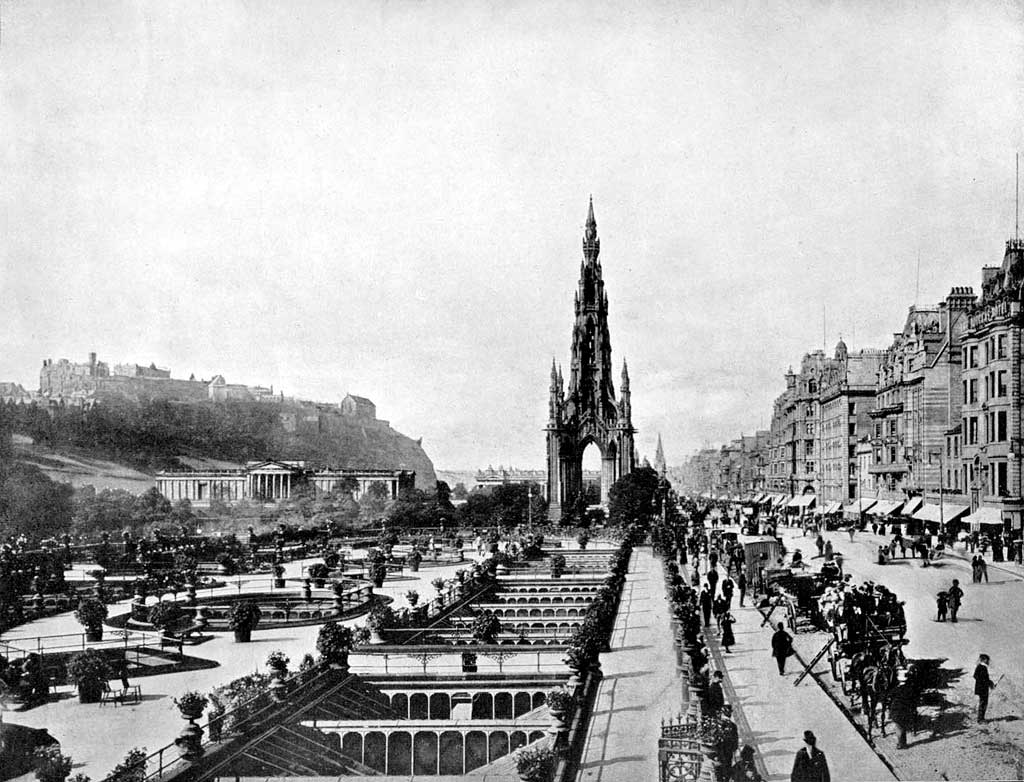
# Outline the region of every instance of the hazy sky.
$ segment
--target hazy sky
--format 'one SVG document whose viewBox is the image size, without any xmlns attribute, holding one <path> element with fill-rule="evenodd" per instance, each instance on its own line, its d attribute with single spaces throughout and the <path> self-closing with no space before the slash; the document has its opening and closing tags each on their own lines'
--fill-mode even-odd
<svg viewBox="0 0 1024 782">
<path fill-rule="evenodd" d="M 829 351 L 841 333 L 852 348 L 887 346 L 914 300 L 916 257 L 920 253 L 920 304 L 934 304 L 954 285 L 979 285 L 981 265 L 998 263 L 1014 224 L 1014 153 L 1024 149 L 1024 16 L 1016 2 L 778 2 L 774 3 L 132 2 L 1 0 L 0 5 L 0 378 L 36 387 L 43 357 L 155 362 L 181 377 L 224 374 L 230 382 L 263 383 L 305 397 L 336 401 L 348 391 L 373 398 L 381 416 L 423 443 L 438 467 L 542 466 L 551 356 L 567 364 L 587 196 L 593 194 L 602 247 L 616 372 L 628 357 L 639 450 L 651 457 L 659 430 L 671 464 L 705 441 L 719 442 L 767 424 L 786 367 L 823 342 L 823 305 Z"/>
</svg>

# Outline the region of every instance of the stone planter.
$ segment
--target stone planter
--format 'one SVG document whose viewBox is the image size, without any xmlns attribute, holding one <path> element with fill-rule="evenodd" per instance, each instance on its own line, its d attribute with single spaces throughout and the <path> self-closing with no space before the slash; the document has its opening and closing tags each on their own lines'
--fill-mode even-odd
<svg viewBox="0 0 1024 782">
<path fill-rule="evenodd" d="M 103 638 L 103 629 L 102 625 L 97 627 L 87 627 L 85 630 L 85 636 L 86 642 L 100 642 Z"/>
<path fill-rule="evenodd" d="M 348 653 L 343 655 L 339 654 L 337 658 L 328 663 L 328 667 L 332 670 L 338 671 L 342 674 L 347 674 L 349 671 Z"/>
<path fill-rule="evenodd" d="M 566 713 L 562 710 L 549 709 L 551 732 L 556 734 L 564 732 L 568 729 L 564 719 Z"/>
<path fill-rule="evenodd" d="M 380 645 L 385 643 L 385 641 L 380 634 L 380 630 L 372 629 L 370 631 L 370 637 L 368 643 L 372 645 Z"/>
<path fill-rule="evenodd" d="M 275 577 L 273 581 L 273 585 L 275 589 L 281 589 L 285 588 L 285 578 L 279 578 Z"/>
<path fill-rule="evenodd" d="M 234 640 L 238 643 L 246 643 L 251 641 L 252 628 L 246 628 L 244 629 L 240 628 L 234 630 Z"/>
</svg>

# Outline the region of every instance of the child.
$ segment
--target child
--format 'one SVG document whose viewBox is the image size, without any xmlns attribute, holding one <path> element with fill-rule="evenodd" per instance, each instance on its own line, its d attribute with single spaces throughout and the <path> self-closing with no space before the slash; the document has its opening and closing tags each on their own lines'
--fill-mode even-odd
<svg viewBox="0 0 1024 782">
<path fill-rule="evenodd" d="M 941 622 L 945 622 L 946 620 L 948 604 L 948 594 L 944 591 L 938 593 L 936 601 L 937 603 L 937 621 Z"/>
</svg>

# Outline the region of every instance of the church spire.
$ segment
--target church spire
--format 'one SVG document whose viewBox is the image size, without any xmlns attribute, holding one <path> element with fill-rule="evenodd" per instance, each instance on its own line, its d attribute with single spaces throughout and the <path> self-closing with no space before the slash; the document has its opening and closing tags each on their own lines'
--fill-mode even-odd
<svg viewBox="0 0 1024 782">
<path fill-rule="evenodd" d="M 664 476 L 666 472 L 667 467 L 664 454 L 661 435 L 659 431 L 657 443 L 654 466 L 659 475 Z"/>
</svg>

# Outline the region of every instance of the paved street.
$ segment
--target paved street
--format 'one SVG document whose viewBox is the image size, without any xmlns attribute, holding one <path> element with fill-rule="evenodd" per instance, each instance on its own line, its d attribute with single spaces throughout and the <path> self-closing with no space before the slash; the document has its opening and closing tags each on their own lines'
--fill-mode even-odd
<svg viewBox="0 0 1024 782">
<path fill-rule="evenodd" d="M 946 702 L 940 711 L 926 712 L 907 750 L 897 751 L 891 738 L 876 742 L 902 779 L 948 779 L 1011 778 L 1019 752 L 1013 748 L 1024 746 L 1024 724 L 1019 720 L 1021 697 L 1024 692 L 1024 657 L 1021 650 L 1021 629 L 1024 625 L 1024 582 L 1016 573 L 1002 572 L 989 564 L 989 584 L 972 584 L 969 562 L 948 555 L 929 568 L 921 567 L 921 560 L 908 558 L 885 565 L 876 564 L 877 546 L 884 540 L 879 536 L 858 531 L 852 543 L 844 530 L 824 535 L 845 558 L 844 570 L 852 575 L 855 585 L 868 580 L 890 587 L 906 605 L 909 644 L 905 650 L 909 659 L 943 659 L 941 670 L 949 687 L 941 693 Z M 990 699 L 989 722 L 979 727 L 974 718 L 973 669 L 980 652 L 991 654 L 994 678 L 1004 677 Z M 953 578 L 958 578 L 966 594 L 957 624 L 935 622 L 935 594 L 950 585 Z M 799 548 L 815 570 L 819 564 L 813 538 L 785 528 L 781 531 L 787 547 Z M 815 636 L 817 644 L 798 637 L 800 651 L 812 654 L 822 637 Z M 987 748 L 984 753 L 977 752 L 979 745 Z"/>
</svg>

